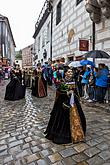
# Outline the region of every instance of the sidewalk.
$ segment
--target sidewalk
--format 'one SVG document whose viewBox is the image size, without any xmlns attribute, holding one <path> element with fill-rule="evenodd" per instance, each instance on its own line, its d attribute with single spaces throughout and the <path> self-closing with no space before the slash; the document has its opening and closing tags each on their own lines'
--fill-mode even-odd
<svg viewBox="0 0 110 165">
<path fill-rule="evenodd" d="M 110 103 L 100 103 L 94 102 L 90 103 L 86 101 L 88 100 L 81 99 L 81 103 L 84 104 L 89 107 L 95 108 L 99 108 L 105 111 L 110 113 Z"/>
</svg>

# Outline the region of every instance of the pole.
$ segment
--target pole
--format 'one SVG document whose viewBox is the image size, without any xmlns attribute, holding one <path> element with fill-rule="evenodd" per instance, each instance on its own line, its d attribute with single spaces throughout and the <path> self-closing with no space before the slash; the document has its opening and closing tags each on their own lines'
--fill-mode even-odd
<svg viewBox="0 0 110 165">
<path fill-rule="evenodd" d="M 95 50 L 95 23 L 93 21 L 92 25 L 92 29 L 93 41 L 92 50 Z"/>
<path fill-rule="evenodd" d="M 95 49 L 95 33 L 96 35 L 95 30 L 95 24 L 96 23 L 92 22 L 92 38 L 93 36 L 92 48 L 93 52 Z M 95 58 L 93 56 L 93 62 L 95 65 Z"/>
<path fill-rule="evenodd" d="M 52 33 L 53 21 L 53 8 L 52 6 L 51 13 L 51 35 L 50 48 L 50 58 L 52 62 Z"/>
<path fill-rule="evenodd" d="M 3 43 L 3 21 L 1 21 L 1 46 L 0 44 L 1 48 L 1 53 L 2 61 L 3 63 L 3 45 L 2 47 Z"/>
</svg>

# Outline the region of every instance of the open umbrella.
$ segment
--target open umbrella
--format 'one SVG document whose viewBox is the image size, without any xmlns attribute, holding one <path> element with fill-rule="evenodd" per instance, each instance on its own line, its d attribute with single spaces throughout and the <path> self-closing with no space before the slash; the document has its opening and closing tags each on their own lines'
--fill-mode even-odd
<svg viewBox="0 0 110 165">
<path fill-rule="evenodd" d="M 81 67 L 82 65 L 81 66 L 80 61 L 73 61 L 67 66 L 72 67 L 76 67 L 74 68 L 78 67 Z"/>
<path fill-rule="evenodd" d="M 109 55 L 105 52 L 101 50 L 95 50 L 93 51 L 89 51 L 89 52 L 84 54 L 85 56 L 85 58 L 110 58 L 110 55 Z"/>
<path fill-rule="evenodd" d="M 93 62 L 88 60 L 81 60 L 80 63 L 82 66 L 89 65 L 93 66 L 94 67 L 95 66 Z"/>
</svg>

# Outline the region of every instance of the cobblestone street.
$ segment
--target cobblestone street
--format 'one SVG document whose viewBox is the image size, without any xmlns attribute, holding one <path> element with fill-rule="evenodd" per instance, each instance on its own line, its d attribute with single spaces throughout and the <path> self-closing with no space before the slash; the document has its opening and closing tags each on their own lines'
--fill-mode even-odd
<svg viewBox="0 0 110 165">
<path fill-rule="evenodd" d="M 31 96 L 31 90 L 27 88 L 25 99 L 18 101 L 13 102 L 4 100 L 4 94 L 5 90 L 6 82 L 0 88 L 0 165 L 110 165 L 110 117 L 109 106 L 105 105 L 101 107 L 92 103 L 87 104 L 83 103 L 82 106 L 84 112 L 87 120 L 87 127 L 86 142 L 82 143 L 65 145 L 57 145 L 46 139 L 45 138 L 43 133 L 47 125 L 49 119 L 49 115 L 51 111 L 53 105 L 54 97 L 54 92 L 50 87 L 48 90 L 48 96 L 45 98 L 36 98 Z"/>
</svg>

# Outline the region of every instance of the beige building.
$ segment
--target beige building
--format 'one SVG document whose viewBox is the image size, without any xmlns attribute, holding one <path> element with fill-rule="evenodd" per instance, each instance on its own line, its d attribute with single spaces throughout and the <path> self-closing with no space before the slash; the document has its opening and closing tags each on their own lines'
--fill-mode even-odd
<svg viewBox="0 0 110 165">
<path fill-rule="evenodd" d="M 22 50 L 22 68 L 24 69 L 28 68 L 26 69 L 31 69 L 33 65 L 33 57 L 32 52 L 33 48 L 33 44 L 31 45 L 30 45 L 26 47 L 23 49 Z"/>
</svg>

